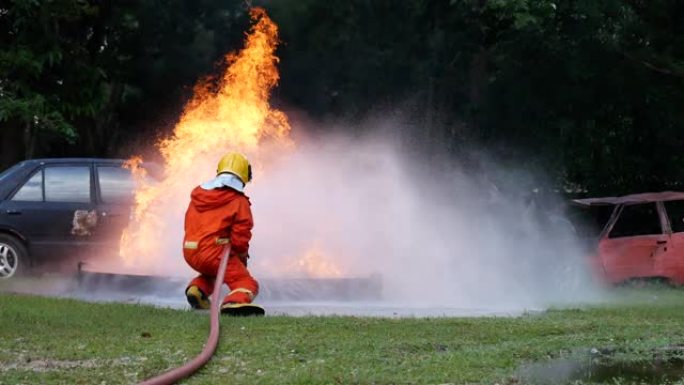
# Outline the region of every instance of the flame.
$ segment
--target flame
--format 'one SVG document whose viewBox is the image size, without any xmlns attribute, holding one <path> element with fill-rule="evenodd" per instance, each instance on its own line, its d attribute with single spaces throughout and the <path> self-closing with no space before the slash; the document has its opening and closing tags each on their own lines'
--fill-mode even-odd
<svg viewBox="0 0 684 385">
<path fill-rule="evenodd" d="M 136 192 L 132 223 L 123 233 L 120 245 L 120 253 L 127 266 L 132 265 L 143 268 L 158 264 L 159 253 L 169 248 L 166 242 L 171 238 L 177 248 L 181 241 L 174 232 L 183 216 L 189 193 L 192 187 L 211 177 L 217 161 L 226 152 L 236 150 L 248 154 L 257 170 L 262 169 L 267 150 L 266 142 L 274 142 L 283 148 L 292 145 L 289 135 L 290 127 L 286 115 L 281 111 L 271 108 L 268 101 L 271 90 L 279 81 L 275 51 L 278 44 L 278 28 L 261 8 L 253 8 L 250 12 L 252 25 L 246 37 L 245 46 L 241 51 L 226 55 L 227 70 L 218 78 L 208 78 L 201 81 L 194 87 L 194 95 L 187 104 L 172 134 L 158 143 L 158 148 L 163 158 L 166 174 L 156 185 L 141 183 Z M 136 156 L 129 160 L 130 167 L 137 169 L 142 159 Z"/>
<path fill-rule="evenodd" d="M 323 251 L 318 242 L 314 241 L 312 246 L 301 256 L 293 256 L 282 259 L 280 264 L 275 265 L 270 261 L 256 261 L 259 268 L 271 276 L 280 276 L 302 278 L 339 278 L 345 275 L 342 270 L 327 253 Z"/>
<path fill-rule="evenodd" d="M 124 168 L 132 170 L 135 178 L 143 177 L 146 175 L 146 171 L 141 167 L 143 160 L 141 156 L 135 156 L 132 157 L 124 162 L 123 167 Z"/>
<path fill-rule="evenodd" d="M 151 183 L 151 179 L 148 178 L 148 174 L 147 170 L 143 166 L 143 160 L 141 156 L 134 156 L 124 162 L 122 167 L 131 170 L 132 176 L 137 188 L 140 189 L 147 186 Z"/>
<path fill-rule="evenodd" d="M 296 263 L 295 268 L 299 271 L 304 273 L 307 277 L 318 278 L 336 278 L 342 276 L 342 272 L 336 265 L 317 248 L 313 248 L 306 253 Z"/>
</svg>

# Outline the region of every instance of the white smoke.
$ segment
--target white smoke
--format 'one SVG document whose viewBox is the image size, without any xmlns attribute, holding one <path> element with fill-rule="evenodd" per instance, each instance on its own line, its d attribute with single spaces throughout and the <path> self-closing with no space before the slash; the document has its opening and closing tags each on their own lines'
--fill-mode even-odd
<svg viewBox="0 0 684 385">
<path fill-rule="evenodd" d="M 268 162 L 258 168 L 254 180 L 245 190 L 251 200 L 255 223 L 248 267 L 257 279 L 269 279 L 324 276 L 381 279 L 383 305 L 398 307 L 423 306 L 515 311 L 544 308 L 550 305 L 597 299 L 598 291 L 590 277 L 583 248 L 560 211 L 542 214 L 528 199 L 533 187 L 533 175 L 524 171 L 487 162 L 476 171 L 447 161 L 426 160 L 415 151 L 409 155 L 386 135 L 353 139 L 339 135 L 297 140 L 296 148 L 269 154 Z M 168 236 L 157 242 L 159 257 L 138 266 L 129 266 L 129 272 L 189 277 L 195 274 L 184 262 L 181 248 L 184 214 L 192 188 L 210 178 L 216 159 L 197 157 L 198 173 L 187 177 L 187 189 L 165 197 L 163 204 L 155 209 Z M 314 259 L 301 261 L 313 252 Z"/>
<path fill-rule="evenodd" d="M 468 175 L 453 165 L 443 164 L 441 170 L 431 173 L 417 156 L 404 155 L 399 146 L 381 138 L 356 140 L 334 137 L 301 143 L 295 151 L 284 156 L 255 181 L 247 190 L 252 199 L 255 224 L 251 268 L 256 276 L 273 276 L 285 271 L 294 256 L 302 256 L 313 247 L 339 267 L 344 276 L 359 277 L 379 275 L 382 280 L 384 302 L 397 304 L 481 308 L 530 309 L 571 301 L 587 301 L 595 296 L 582 248 L 568 223 L 559 212 L 544 220 L 521 192 L 530 186 L 520 184 L 520 174 L 495 169 L 482 172 L 497 172 L 512 193 L 508 196 L 481 177 Z"/>
</svg>

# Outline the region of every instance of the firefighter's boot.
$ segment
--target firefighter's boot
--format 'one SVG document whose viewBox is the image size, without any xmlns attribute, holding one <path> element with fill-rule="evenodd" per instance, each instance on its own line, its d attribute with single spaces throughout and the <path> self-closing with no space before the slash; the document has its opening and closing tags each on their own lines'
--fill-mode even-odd
<svg viewBox="0 0 684 385">
<path fill-rule="evenodd" d="M 190 285 L 186 290 L 186 297 L 188 302 L 193 309 L 210 309 L 210 300 L 202 290 L 198 286 Z"/>
</svg>

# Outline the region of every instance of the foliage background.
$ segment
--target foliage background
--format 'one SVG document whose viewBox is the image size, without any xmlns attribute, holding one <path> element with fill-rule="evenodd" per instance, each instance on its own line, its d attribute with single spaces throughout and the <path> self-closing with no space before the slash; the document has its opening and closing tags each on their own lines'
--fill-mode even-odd
<svg viewBox="0 0 684 385">
<path fill-rule="evenodd" d="M 292 1 L 253 1 L 266 9 L 281 28 L 281 82 L 273 101 L 294 116 L 305 116 L 317 130 L 363 130 L 354 123 L 388 111 L 399 112 L 404 123 L 396 127 L 396 135 L 424 153 L 446 153 L 462 162 L 472 161 L 471 148 L 483 149 L 505 162 L 544 169 L 556 188 L 574 187 L 590 195 L 680 188 L 684 177 L 684 25 L 684 3 L 674 0 L 408 0 Z M 26 158 L 52 156 L 128 157 L 140 145 L 171 129 L 196 80 L 221 66 L 223 54 L 240 47 L 248 22 L 247 3 L 215 0 L 11 0 L 0 5 L 0 169 Z M 328 121 L 351 123 L 333 127 Z"/>
</svg>

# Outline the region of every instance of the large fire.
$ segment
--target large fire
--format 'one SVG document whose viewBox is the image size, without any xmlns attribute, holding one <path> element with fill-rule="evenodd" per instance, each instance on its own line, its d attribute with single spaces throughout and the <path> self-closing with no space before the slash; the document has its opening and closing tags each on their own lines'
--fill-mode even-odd
<svg viewBox="0 0 684 385">
<path fill-rule="evenodd" d="M 193 96 L 186 106 L 172 134 L 157 144 L 164 161 L 165 175 L 159 183 L 149 184 L 142 174 L 134 174 L 138 182 L 132 223 L 123 233 L 120 245 L 120 254 L 129 269 L 138 271 L 169 272 L 161 267 L 170 256 L 159 254 L 169 253 L 180 254 L 183 214 L 188 202 L 191 189 L 196 185 L 212 177 L 218 160 L 225 152 L 236 150 L 247 154 L 256 170 L 257 179 L 262 174 L 275 153 L 280 153 L 294 145 L 289 137 L 290 127 L 286 115 L 281 111 L 271 108 L 268 101 L 271 90 L 279 80 L 275 50 L 278 44 L 278 28 L 262 8 L 253 8 L 250 13 L 253 24 L 246 38 L 245 46 L 241 51 L 226 55 L 227 69 L 220 78 L 200 81 L 195 87 Z M 310 253 L 302 257 L 302 268 L 308 276 L 337 276 L 340 272 L 328 262 L 317 263 L 318 256 Z M 134 156 L 127 166 L 136 171 L 142 159 Z"/>
</svg>

